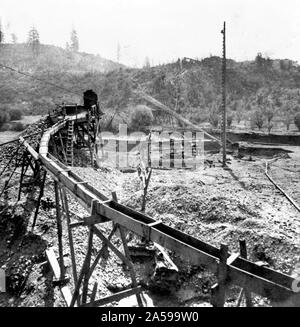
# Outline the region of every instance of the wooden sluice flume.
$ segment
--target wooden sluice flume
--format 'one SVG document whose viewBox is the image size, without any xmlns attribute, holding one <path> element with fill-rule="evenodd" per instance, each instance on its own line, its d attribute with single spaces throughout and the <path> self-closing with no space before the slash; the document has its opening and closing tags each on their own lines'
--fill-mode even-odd
<svg viewBox="0 0 300 327">
<path fill-rule="evenodd" d="M 102 114 L 97 106 L 97 99 L 87 96 L 85 106 L 63 106 L 51 118 L 54 124 L 43 133 L 38 150 L 34 149 L 25 139 L 20 138 L 21 145 L 25 148 L 26 156 L 26 162 L 35 169 L 35 173 L 39 178 L 40 191 L 37 209 L 34 219 L 34 224 L 38 216 L 38 207 L 43 194 L 44 181 L 46 174 L 54 180 L 55 187 L 56 215 L 59 257 L 57 261 L 53 250 L 47 250 L 48 259 L 57 280 L 61 282 L 60 288 L 67 306 L 100 306 L 126 297 L 135 294 L 139 305 L 143 305 L 141 294 L 142 288 L 138 283 L 128 249 L 126 239 L 126 231 L 132 232 L 148 241 L 154 242 L 174 252 L 192 265 L 200 265 L 205 267 L 217 277 L 218 283 L 212 287 L 212 297 L 211 301 L 214 306 L 224 306 L 227 288 L 234 284 L 242 289 L 238 303 L 242 302 L 240 297 L 245 296 L 247 305 L 252 306 L 251 293 L 269 298 L 273 304 L 281 305 L 287 302 L 295 306 L 300 304 L 300 294 L 293 291 L 294 279 L 290 276 L 251 262 L 247 258 L 246 246 L 244 242 L 240 242 L 240 253 L 230 253 L 227 245 L 222 245 L 218 248 L 189 235 L 168 226 L 159 220 L 155 220 L 149 216 L 118 203 L 115 194 L 108 198 L 74 173 L 70 164 L 70 139 L 73 143 L 72 160 L 76 160 L 76 147 L 86 147 L 91 155 L 90 164 L 94 165 L 93 151 L 90 146 L 95 142 L 98 124 Z M 128 266 L 132 282 L 130 289 L 101 299 L 96 299 L 97 284 L 90 286 L 90 278 L 106 248 L 110 249 L 114 253 Z M 75 284 L 72 293 L 65 283 L 65 274 L 62 235 L 62 217 L 66 219 L 72 266 L 72 277 Z M 83 265 L 79 266 L 77 260 L 72 231 L 79 226 L 85 226 L 89 229 L 88 244 Z M 89 214 L 75 222 L 71 221 L 68 201 L 68 196 L 72 196 Z M 108 237 L 102 234 L 97 225 L 113 221 L 113 229 Z M 112 244 L 111 239 L 118 229 L 124 249 L 123 253 Z M 92 263 L 92 249 L 95 238 L 100 239 L 103 245 Z M 71 122 L 74 128 L 72 138 L 66 135 Z"/>
</svg>

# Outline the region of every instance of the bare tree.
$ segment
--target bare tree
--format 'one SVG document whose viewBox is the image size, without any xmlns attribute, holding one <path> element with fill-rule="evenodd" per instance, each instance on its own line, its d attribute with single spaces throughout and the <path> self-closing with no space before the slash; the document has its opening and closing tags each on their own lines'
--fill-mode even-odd
<svg viewBox="0 0 300 327">
<path fill-rule="evenodd" d="M 273 127 L 272 121 L 274 117 L 274 110 L 271 109 L 273 108 L 267 108 L 265 112 L 265 116 L 267 120 L 267 127 L 269 134 L 270 132 Z"/>
<path fill-rule="evenodd" d="M 209 115 L 209 121 L 212 126 L 212 127 L 217 128 L 219 124 L 220 116 L 218 108 L 216 104 L 214 104 L 211 109 Z"/>
<path fill-rule="evenodd" d="M 264 117 L 263 113 L 261 109 L 257 108 L 258 109 L 255 109 L 251 116 L 251 124 L 253 128 L 256 127 L 260 130 L 261 130 L 264 124 Z"/>
<path fill-rule="evenodd" d="M 290 128 L 291 123 L 292 124 L 294 116 L 293 111 L 289 110 L 288 109 L 285 113 L 284 111 L 284 118 L 283 118 L 285 126 L 286 126 L 287 130 L 288 132 Z"/>
<path fill-rule="evenodd" d="M 143 191 L 142 201 L 141 212 L 145 212 L 146 206 L 147 195 L 148 191 L 149 183 L 151 178 L 152 172 L 152 168 L 148 167 L 145 167 L 145 166 L 141 158 L 140 159 L 140 160 L 137 171 L 138 173 L 138 175 L 142 183 Z"/>
</svg>

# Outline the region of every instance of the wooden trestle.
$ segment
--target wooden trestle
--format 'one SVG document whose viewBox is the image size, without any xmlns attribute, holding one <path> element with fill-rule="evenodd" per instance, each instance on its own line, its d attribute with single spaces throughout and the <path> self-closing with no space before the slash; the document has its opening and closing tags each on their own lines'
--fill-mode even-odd
<svg viewBox="0 0 300 327">
<path fill-rule="evenodd" d="M 247 305 L 252 306 L 251 292 L 268 298 L 274 303 L 283 303 L 288 300 L 295 305 L 300 305 L 300 295 L 292 290 L 294 279 L 287 275 L 253 263 L 247 259 L 246 243 L 240 242 L 240 253 L 230 253 L 226 245 L 221 245 L 220 249 L 153 219 L 149 216 L 118 203 L 115 194 L 109 199 L 73 172 L 71 168 L 62 163 L 63 158 L 69 165 L 68 154 L 68 147 L 65 156 L 62 147 L 63 143 L 61 136 L 64 129 L 80 119 L 84 123 L 86 116 L 81 117 L 75 116 L 68 116 L 43 133 L 38 154 L 24 139 L 20 138 L 21 144 L 28 150 L 24 160 L 29 157 L 34 160 L 39 171 L 43 168 L 42 181 L 42 187 L 46 173 L 55 181 L 56 215 L 59 251 L 59 258 L 58 263 L 52 250 L 47 250 L 47 255 L 55 276 L 59 280 L 64 281 L 65 273 L 62 243 L 62 220 L 64 216 L 67 222 L 73 277 L 75 287 L 72 294 L 65 284 L 61 283 L 61 290 L 68 306 L 99 306 L 136 293 L 138 304 L 142 306 L 142 301 L 140 296 L 141 288 L 138 284 L 128 250 L 126 240 L 126 229 L 150 241 L 157 243 L 181 256 L 191 264 L 204 266 L 217 276 L 218 283 L 212 287 L 212 304 L 216 306 L 224 306 L 227 288 L 231 285 L 239 286 L 242 290 L 238 302 L 240 304 L 242 296 L 245 296 Z M 93 285 L 93 290 L 89 295 L 88 288 L 90 278 L 104 251 L 107 247 L 119 257 L 129 268 L 132 281 L 132 288 L 104 299 L 95 299 L 97 284 Z M 88 244 L 83 265 L 80 269 L 76 260 L 72 230 L 79 226 L 85 226 L 89 229 Z M 88 217 L 84 217 L 75 223 L 71 221 L 68 203 L 68 194 L 77 200 L 89 213 Z M 119 229 L 124 248 L 124 253 L 120 252 L 111 242 L 111 238 L 115 233 Z M 93 263 L 91 259 L 91 250 L 95 236 L 102 241 L 103 247 L 96 255 Z M 106 238 L 96 226 L 109 221 L 113 222 L 113 228 L 110 235 Z M 74 139 L 80 139 L 83 143 L 96 141 L 91 138 L 87 141 L 82 135 L 82 128 L 78 125 L 74 130 Z M 51 146 L 54 155 L 48 151 Z M 25 175 L 26 167 L 21 176 Z"/>
</svg>

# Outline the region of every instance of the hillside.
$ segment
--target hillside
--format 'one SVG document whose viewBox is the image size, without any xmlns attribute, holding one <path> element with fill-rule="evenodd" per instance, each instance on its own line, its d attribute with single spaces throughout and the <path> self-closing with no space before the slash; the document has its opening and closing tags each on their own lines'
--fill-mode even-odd
<svg viewBox="0 0 300 327">
<path fill-rule="evenodd" d="M 105 59 L 98 55 L 89 54 L 80 52 L 76 53 L 51 45 L 40 45 L 38 54 L 34 54 L 31 48 L 26 44 L 0 44 L 0 63 L 31 75 L 40 80 L 34 80 L 6 69 L 0 68 L 0 110 L 15 108 L 20 109 L 27 114 L 36 114 L 45 113 L 57 103 L 64 101 L 80 101 L 81 97 L 81 93 L 85 87 L 96 87 L 88 82 L 93 80 L 92 76 L 102 76 L 103 74 L 123 66 L 116 63 L 110 60 Z M 41 82 L 40 79 L 55 85 L 46 84 Z M 73 94 L 66 91 L 60 88 L 70 89 Z M 87 81 L 87 85 L 83 84 Z"/>
<path fill-rule="evenodd" d="M 144 103 L 131 94 L 130 90 L 139 87 L 186 118 L 197 124 L 208 124 L 213 127 L 218 127 L 220 123 L 221 95 L 221 57 L 210 57 L 199 61 L 180 60 L 170 64 L 136 70 L 130 69 L 125 69 L 108 73 L 100 90 L 104 107 L 123 111 L 127 104 L 130 112 L 125 115 L 121 113 L 115 117 L 118 123 L 130 114 L 131 108 L 138 103 Z M 277 125 L 282 129 L 295 130 L 294 118 L 300 111 L 300 67 L 294 62 L 287 60 L 271 60 L 258 55 L 253 61 L 243 62 L 236 62 L 232 60 L 227 60 L 227 95 L 228 125 L 241 125 L 245 128 L 271 130 Z M 159 112 L 155 112 L 155 123 L 167 125 L 176 123 L 169 117 Z M 118 106 L 119 101 L 123 106 Z"/>
<path fill-rule="evenodd" d="M 44 114 L 54 107 L 55 103 L 68 102 L 81 102 L 81 95 L 84 90 L 90 88 L 94 89 L 99 95 L 102 108 L 109 113 L 107 120 L 110 124 L 110 116 L 114 117 L 112 126 L 116 126 L 121 122 L 127 122 L 136 104 L 145 104 L 133 95 L 132 90 L 141 87 L 148 93 L 185 117 L 198 124 L 204 123 L 216 128 L 220 122 L 221 94 L 221 58 L 213 56 L 199 61 L 186 59 L 164 65 L 139 69 L 127 68 L 97 56 L 81 53 L 73 53 L 57 47 L 45 45 L 41 46 L 38 56 L 34 56 L 29 48 L 24 45 L 2 45 L 0 49 L 1 55 L 1 62 L 35 76 L 39 81 L 17 74 L 8 70 L 0 69 L 0 110 L 8 111 L 13 108 L 17 108 L 28 114 Z M 297 130 L 293 124 L 295 115 L 300 112 L 300 68 L 296 63 L 286 59 L 282 60 L 274 60 L 264 58 L 259 53 L 253 61 L 239 62 L 232 60 L 227 60 L 227 92 L 228 124 L 241 125 L 248 128 L 270 130 L 280 123 L 280 129 Z M 172 124 L 176 123 L 167 116 L 155 111 L 154 116 L 154 123 L 163 124 Z"/>
</svg>

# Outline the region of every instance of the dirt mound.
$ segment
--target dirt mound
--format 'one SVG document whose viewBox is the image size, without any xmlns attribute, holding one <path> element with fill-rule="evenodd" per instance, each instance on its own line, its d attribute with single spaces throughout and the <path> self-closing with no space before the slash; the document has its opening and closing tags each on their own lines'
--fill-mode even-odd
<svg viewBox="0 0 300 327">
<path fill-rule="evenodd" d="M 29 212 L 24 208 L 24 204 L 19 204 L 14 206 L 9 205 L 9 206 L 5 208 L 1 207 L 0 236 L 1 241 L 0 244 L 0 265 L 6 272 L 7 292 L 12 295 L 19 296 L 24 289 L 28 277 L 34 264 L 44 258 L 44 251 L 46 248 L 46 244 L 39 236 L 27 231 Z"/>
</svg>

